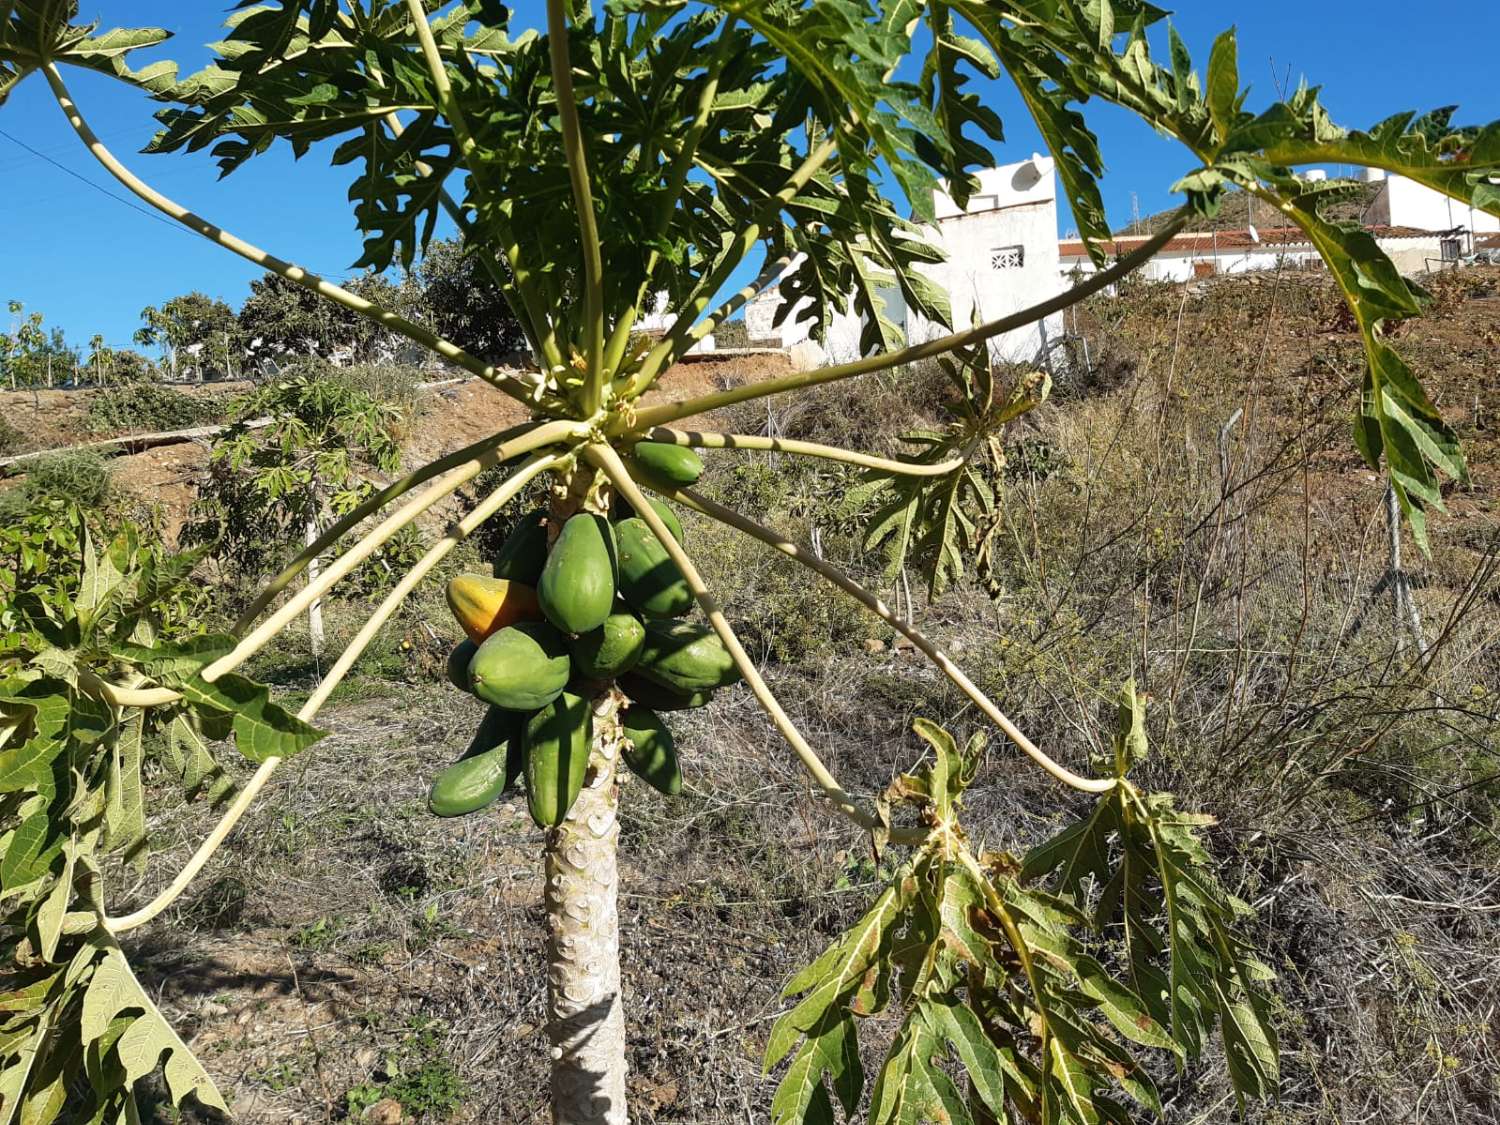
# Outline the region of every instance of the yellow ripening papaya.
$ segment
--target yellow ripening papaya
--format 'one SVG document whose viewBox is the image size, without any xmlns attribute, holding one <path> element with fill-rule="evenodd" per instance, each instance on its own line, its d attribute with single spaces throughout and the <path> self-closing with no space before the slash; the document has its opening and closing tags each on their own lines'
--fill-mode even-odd
<svg viewBox="0 0 1500 1125">
<path fill-rule="evenodd" d="M 469 639 L 477 645 L 501 629 L 520 622 L 541 620 L 542 616 L 535 589 L 519 582 L 468 573 L 455 576 L 447 585 L 447 601 L 455 617 Z"/>
</svg>

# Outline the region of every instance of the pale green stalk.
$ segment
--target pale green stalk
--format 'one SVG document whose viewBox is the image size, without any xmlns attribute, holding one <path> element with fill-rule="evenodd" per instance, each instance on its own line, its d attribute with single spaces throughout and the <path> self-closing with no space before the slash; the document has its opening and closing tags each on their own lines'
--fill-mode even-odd
<svg viewBox="0 0 1500 1125">
<path fill-rule="evenodd" d="M 481 182 L 482 155 L 456 98 L 437 44 L 432 34 L 421 0 L 408 0 L 406 5 L 438 98 L 438 107 L 451 128 L 467 166 L 477 182 Z M 538 332 L 542 361 L 554 369 L 563 365 L 564 358 L 557 344 L 551 320 L 539 303 L 529 283 L 529 271 L 525 270 L 515 241 L 507 229 L 504 249 L 518 291 Z"/>
<path fill-rule="evenodd" d="M 310 721 L 350 670 L 388 618 L 396 612 L 414 587 L 453 549 L 510 500 L 537 474 L 563 464 L 571 453 L 537 454 L 526 462 L 477 508 L 452 528 L 409 572 L 369 619 L 297 715 L 299 719 Z M 116 935 L 145 924 L 165 910 L 194 880 L 247 811 L 283 760 L 273 756 L 263 761 L 215 827 L 173 881 L 147 905 L 125 916 L 103 919 L 104 927 Z"/>
<path fill-rule="evenodd" d="M 435 460 L 375 493 L 332 525 L 312 544 L 308 546 L 269 582 L 237 619 L 231 631 L 237 636 L 318 556 L 364 519 L 420 484 L 481 456 L 491 449 L 521 436 L 535 428 L 539 423 L 527 423 L 484 438 L 477 442 Z"/>
<path fill-rule="evenodd" d="M 535 389 L 530 383 L 502 373 L 446 339 L 304 269 L 275 256 L 218 227 L 166 197 L 130 172 L 99 139 L 82 115 L 54 63 L 48 62 L 42 67 L 58 103 L 72 127 L 97 161 L 120 183 L 146 203 L 196 233 L 250 261 L 418 343 L 446 359 L 480 377 L 521 401 L 532 405 Z"/>
<path fill-rule="evenodd" d="M 201 675 L 209 683 L 238 667 L 268 643 L 291 621 L 419 514 L 486 468 L 569 438 L 579 438 L 587 433 L 587 426 L 578 422 L 559 420 L 538 426 L 519 437 L 489 450 L 467 463 L 385 520 L 318 576 L 317 580 L 306 585 L 238 643 L 232 651 L 204 668 Z"/>
<path fill-rule="evenodd" d="M 602 405 L 605 376 L 604 355 L 605 339 L 604 284 L 602 252 L 588 174 L 587 155 L 581 129 L 572 78 L 567 18 L 563 0 L 547 0 L 547 12 L 551 70 L 574 201 L 578 213 L 585 285 L 585 350 L 587 365 L 583 387 L 583 414 L 591 418 Z"/>
<path fill-rule="evenodd" d="M 762 232 L 837 151 L 836 141 L 829 139 L 814 148 L 757 217 L 733 236 L 729 247 L 719 262 L 695 288 L 695 295 L 688 301 L 664 340 L 649 353 L 640 370 L 631 380 L 626 391 L 627 397 L 635 397 L 644 391 L 664 369 L 677 359 L 689 341 L 695 324 L 708 303 L 727 281 L 744 257 L 760 238 Z"/>
<path fill-rule="evenodd" d="M 727 49 L 731 42 L 730 33 L 737 20 L 731 14 L 722 25 L 699 98 L 695 116 L 669 167 L 666 188 L 653 228 L 654 239 L 660 240 L 668 229 L 672 214 L 686 185 L 686 179 L 707 127 L 723 70 L 728 60 Z M 642 281 L 634 305 L 621 316 L 613 331 L 605 353 L 604 370 L 612 376 L 617 373 L 624 358 L 630 335 L 642 307 L 652 300 L 652 284 L 661 253 L 653 246 L 648 256 Z"/>
<path fill-rule="evenodd" d="M 616 428 L 635 432 L 741 402 L 885 370 L 934 357 L 978 343 L 1052 315 L 1117 282 L 1145 264 L 1187 223 L 1190 213 L 1186 208 L 1154 237 L 1107 269 L 1100 271 L 1060 294 L 1010 315 L 932 341 L 848 363 L 757 382 L 689 400 L 649 407 L 637 411 L 633 420 L 621 420 Z"/>
<path fill-rule="evenodd" d="M 1024 753 L 1056 779 L 1079 791 L 1093 793 L 1107 792 L 1116 786 L 1114 779 L 1092 779 L 1080 776 L 1058 763 L 1038 747 L 925 635 L 895 614 L 881 599 L 825 560 L 776 532 L 689 489 L 668 489 L 652 485 L 653 490 L 668 498 L 747 534 L 813 570 L 853 597 L 874 614 L 908 638 L 921 651 Z"/>
<path fill-rule="evenodd" d="M 947 475 L 964 465 L 964 458 L 960 457 L 937 463 L 927 464 L 895 460 L 812 442 L 763 436 L 705 431 L 684 431 L 657 426 L 643 434 L 643 440 L 700 448 L 737 449 L 778 452 L 824 459 L 891 474 L 922 477 Z"/>
<path fill-rule="evenodd" d="M 613 486 L 647 525 L 680 571 L 715 632 L 719 636 L 756 699 L 789 744 L 832 807 L 866 830 L 874 831 L 883 827 L 879 819 L 859 806 L 851 795 L 845 792 L 777 700 L 744 649 L 697 568 L 637 486 L 617 453 L 608 445 L 590 444 L 581 449 L 584 457 L 606 474 Z M 926 834 L 892 831 L 891 840 L 907 843 L 920 841 Z"/>
</svg>

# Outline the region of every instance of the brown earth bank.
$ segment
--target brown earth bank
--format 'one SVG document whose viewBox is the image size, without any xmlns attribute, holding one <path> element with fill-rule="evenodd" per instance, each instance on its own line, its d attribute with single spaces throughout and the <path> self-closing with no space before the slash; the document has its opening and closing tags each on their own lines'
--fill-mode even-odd
<svg viewBox="0 0 1500 1125">
<path fill-rule="evenodd" d="M 711 455 L 704 489 L 803 539 L 908 610 L 1039 743 L 1075 770 L 1108 748 L 1109 698 L 1127 674 L 1152 696 L 1152 754 L 1137 781 L 1213 816 L 1205 837 L 1229 889 L 1256 908 L 1249 939 L 1281 976 L 1282 1100 L 1245 1118 L 1265 1125 L 1500 1120 L 1500 269 L 1432 278 L 1433 316 L 1398 328 L 1397 342 L 1469 449 L 1472 480 L 1445 488 L 1448 514 L 1432 514 L 1429 557 L 1405 541 L 1427 665 L 1391 612 L 1380 479 L 1359 460 L 1348 437 L 1361 368 L 1356 336 L 1325 276 L 1270 275 L 1128 290 L 1079 312 L 1073 364 L 1058 374 L 1052 402 L 1009 432 L 991 567 L 925 605 L 871 553 L 844 495 L 856 480 L 822 464 L 748 454 Z M 425 790 L 473 731 L 480 707 L 442 682 L 446 648 L 458 635 L 434 589 L 424 590 L 319 718 L 331 736 L 284 767 L 189 894 L 124 941 L 147 986 L 233 1101 L 235 1122 L 548 1122 L 540 837 L 519 798 L 462 820 L 435 820 Z M 622 803 L 621 917 L 632 1120 L 727 1125 L 770 1121 L 775 1080 L 760 1073 L 783 984 L 864 911 L 890 863 L 876 865 L 868 841 L 818 807 L 790 752 L 742 687 L 673 720 L 687 787 L 679 798 L 627 783 Z M 964 734 L 977 726 L 964 700 L 881 626 L 761 551 L 697 518 L 685 519 L 689 544 L 778 695 L 851 793 L 873 795 L 922 756 L 910 719 L 923 715 Z M 942 379 L 931 370 L 728 410 L 714 423 L 891 452 L 911 423 L 934 420 Z M 965 803 L 970 834 L 993 849 L 1021 853 L 1088 811 L 996 740 Z M 160 772 L 152 778 L 154 852 L 144 876 L 118 869 L 108 880 L 115 913 L 143 903 L 174 874 L 215 822 L 206 800 L 183 801 Z M 414 464 L 518 420 L 509 401 L 477 381 L 436 389 L 425 399 L 406 457 Z M 1150 1060 L 1173 1125 L 1234 1120 L 1217 1043 L 1179 1072 L 1166 1056 Z M 178 510 L 203 469 L 188 445 L 120 459 L 118 480 Z M 250 670 L 294 703 L 312 686 L 320 665 L 294 630 Z M 683 366 L 664 385 L 674 398 L 780 372 L 763 358 Z M 861 1056 L 872 1077 L 894 1030 L 887 1016 L 861 1027 Z M 331 604 L 330 641 L 348 639 L 365 607 Z"/>
<path fill-rule="evenodd" d="M 415 467 L 526 419 L 524 406 L 477 378 L 447 380 L 440 371 L 431 378 L 439 385 L 421 393 L 417 414 L 402 454 L 407 467 Z M 154 525 L 173 543 L 207 472 L 211 438 L 199 438 L 133 452 L 111 451 L 112 480 L 124 492 L 151 507 Z M 92 427 L 88 412 L 89 402 L 100 393 L 94 389 L 51 390 L 0 393 L 0 417 L 22 432 L 26 440 L 18 454 L 90 447 L 108 438 L 125 437 L 137 431 Z M 676 401 L 791 371 L 789 360 L 778 354 L 696 359 L 672 368 L 644 401 Z M 226 403 L 252 386 L 244 381 L 200 384 L 173 384 L 172 389 L 196 398 Z M 22 464 L 0 471 L 0 490 L 18 485 Z"/>
</svg>

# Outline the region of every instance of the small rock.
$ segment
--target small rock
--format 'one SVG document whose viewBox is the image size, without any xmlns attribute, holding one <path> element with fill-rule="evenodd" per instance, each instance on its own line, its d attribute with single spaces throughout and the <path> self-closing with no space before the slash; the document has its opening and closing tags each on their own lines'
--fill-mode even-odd
<svg viewBox="0 0 1500 1125">
<path fill-rule="evenodd" d="M 379 1057 L 378 1052 L 373 1048 L 366 1047 L 358 1051 L 354 1059 L 357 1069 L 362 1073 L 367 1073 L 376 1063 Z"/>
<path fill-rule="evenodd" d="M 393 1098 L 386 1098 L 367 1108 L 362 1115 L 362 1121 L 370 1125 L 400 1125 L 403 1119 L 403 1112 L 400 1102 Z"/>
<path fill-rule="evenodd" d="M 871 655 L 878 654 L 886 650 L 886 644 L 881 638 L 867 638 L 864 643 L 864 650 Z"/>
<path fill-rule="evenodd" d="M 914 649 L 914 644 L 907 636 L 901 635 L 896 638 L 893 643 L 893 648 L 897 651 L 908 651 Z"/>
</svg>

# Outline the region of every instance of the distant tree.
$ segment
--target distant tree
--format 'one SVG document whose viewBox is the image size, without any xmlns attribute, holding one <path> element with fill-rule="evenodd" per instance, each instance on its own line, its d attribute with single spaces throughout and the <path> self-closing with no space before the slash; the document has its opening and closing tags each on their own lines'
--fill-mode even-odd
<svg viewBox="0 0 1500 1125">
<path fill-rule="evenodd" d="M 251 295 L 239 310 L 238 323 L 251 355 L 257 360 L 267 357 L 280 363 L 294 358 L 311 357 L 325 358 L 339 364 L 370 362 L 389 356 L 394 350 L 394 338 L 379 325 L 340 306 L 336 306 L 277 274 L 269 273 L 251 283 Z M 402 289 L 381 275 L 368 273 L 350 281 L 345 288 L 386 308 L 404 304 Z"/>
<path fill-rule="evenodd" d="M 289 540 L 315 543 L 332 519 L 347 514 L 373 494 L 376 478 L 394 473 L 400 466 L 400 435 L 405 432 L 410 408 L 378 398 L 320 362 L 301 362 L 287 378 L 271 381 L 235 401 L 232 426 L 215 441 L 210 458 L 210 474 L 183 534 L 183 542 L 212 544 L 213 555 L 243 577 L 264 573 L 280 556 Z M 309 606 L 309 634 L 314 657 L 321 654 L 323 634 L 320 600 Z M 406 557 L 418 539 L 415 532 L 387 545 L 386 555 L 398 563 L 415 561 Z M 320 565 L 316 558 L 308 568 L 309 581 L 316 580 Z M 251 424 L 263 417 L 272 419 L 270 427 Z"/>
<path fill-rule="evenodd" d="M 486 362 L 497 363 L 526 349 L 525 335 L 500 288 L 459 238 L 432 242 L 413 272 L 415 318 Z"/>
<path fill-rule="evenodd" d="M 73 368 L 78 360 L 76 354 L 67 344 L 62 328 L 44 329 L 44 315 L 37 310 L 26 314 L 23 302 L 12 300 L 7 303 L 12 321 L 8 332 L 0 332 L 0 378 L 12 388 L 50 386 Z"/>
<path fill-rule="evenodd" d="M 181 366 L 194 371 L 201 382 L 207 372 L 218 372 L 227 377 L 233 377 L 244 350 L 242 333 L 238 317 L 229 305 L 198 291 L 171 298 L 160 307 L 148 306 L 140 313 L 144 325 L 134 335 L 134 342 L 145 347 L 158 347 L 173 377 L 177 377 Z"/>
</svg>

